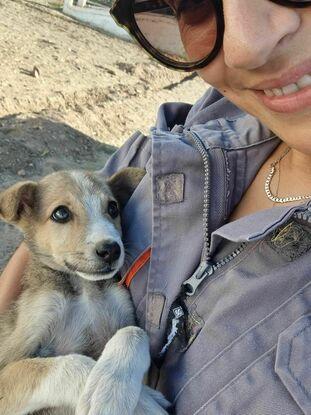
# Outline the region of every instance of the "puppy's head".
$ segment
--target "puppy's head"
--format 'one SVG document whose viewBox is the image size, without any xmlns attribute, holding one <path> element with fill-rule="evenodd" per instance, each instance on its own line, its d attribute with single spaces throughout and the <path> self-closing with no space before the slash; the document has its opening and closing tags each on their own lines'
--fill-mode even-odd
<svg viewBox="0 0 311 415">
<path fill-rule="evenodd" d="M 121 237 L 120 211 L 129 198 L 144 175 L 146 171 L 136 168 L 126 168 L 105 180 L 99 174 L 79 171 L 53 173 L 38 182 L 27 181 L 18 183 L 0 193 L 0 218 L 18 227 L 24 232 L 26 241 L 35 256 L 46 265 L 54 269 L 75 273 L 88 280 L 98 280 L 111 278 L 119 271 L 124 261 L 124 249 Z"/>
</svg>

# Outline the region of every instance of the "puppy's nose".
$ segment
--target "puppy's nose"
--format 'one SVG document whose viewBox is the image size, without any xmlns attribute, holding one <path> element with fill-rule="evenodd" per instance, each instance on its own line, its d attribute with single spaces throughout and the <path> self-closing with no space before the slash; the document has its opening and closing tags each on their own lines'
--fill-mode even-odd
<svg viewBox="0 0 311 415">
<path fill-rule="evenodd" d="M 95 248 L 96 250 L 96 254 L 103 259 L 103 261 L 110 265 L 119 258 L 121 253 L 121 249 L 118 243 L 116 242 L 100 242 L 96 244 Z"/>
</svg>

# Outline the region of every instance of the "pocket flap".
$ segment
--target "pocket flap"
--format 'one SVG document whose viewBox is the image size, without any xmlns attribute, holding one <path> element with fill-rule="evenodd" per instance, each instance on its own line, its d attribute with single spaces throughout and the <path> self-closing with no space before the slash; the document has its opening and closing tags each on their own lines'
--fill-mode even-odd
<svg viewBox="0 0 311 415">
<path fill-rule="evenodd" d="M 296 402 L 306 415 L 311 415 L 311 314 L 302 317 L 295 321 L 290 327 L 280 334 L 278 341 L 275 370 L 285 386 Z"/>
</svg>

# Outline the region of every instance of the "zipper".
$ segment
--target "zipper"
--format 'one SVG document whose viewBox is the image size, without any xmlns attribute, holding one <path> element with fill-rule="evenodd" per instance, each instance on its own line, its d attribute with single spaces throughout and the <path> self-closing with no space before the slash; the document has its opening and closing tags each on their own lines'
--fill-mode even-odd
<svg viewBox="0 0 311 415">
<path fill-rule="evenodd" d="M 214 272 L 226 265 L 233 260 L 244 250 L 246 246 L 246 242 L 244 242 L 230 254 L 223 258 L 219 261 L 215 263 L 209 262 L 211 261 L 205 262 L 201 262 L 199 266 L 192 276 L 183 283 L 184 291 L 187 296 L 193 296 L 201 283 L 207 278 L 213 276 Z"/>
<path fill-rule="evenodd" d="M 190 137 L 194 143 L 196 148 L 199 152 L 201 156 L 203 164 L 204 173 L 203 196 L 203 216 L 204 238 L 204 244 L 202 256 L 202 262 L 208 262 L 210 258 L 210 239 L 209 224 L 210 202 L 210 162 L 209 155 L 202 141 L 194 132 L 190 132 Z M 200 265 L 198 269 L 199 271 Z"/>
<path fill-rule="evenodd" d="M 209 224 L 210 202 L 210 161 L 208 152 L 206 149 L 204 144 L 199 136 L 195 132 L 190 132 L 189 135 L 195 146 L 202 158 L 204 174 L 203 197 L 203 216 L 204 238 L 204 246 L 200 264 L 190 278 L 185 281 L 182 286 L 183 288 L 183 293 L 187 296 L 193 296 L 202 282 L 213 275 L 215 271 L 219 269 L 233 260 L 244 250 L 246 243 L 244 242 L 230 254 L 214 264 L 211 260 L 210 253 L 210 239 Z"/>
<path fill-rule="evenodd" d="M 244 242 L 230 254 L 223 258 L 219 261 L 215 263 L 211 262 L 210 259 L 202 260 L 199 266 L 189 279 L 185 280 L 183 284 L 184 293 L 188 296 L 193 296 L 200 285 L 205 279 L 210 277 L 218 270 L 236 258 L 242 252 L 243 252 L 246 246 L 246 242 Z M 311 206 L 306 211 L 300 212 L 295 212 L 294 217 L 295 218 L 311 223 Z"/>
<path fill-rule="evenodd" d="M 311 207 L 309 207 L 304 211 L 299 211 L 294 213 L 294 218 L 304 221 L 305 221 L 311 224 Z"/>
<path fill-rule="evenodd" d="M 195 146 L 202 158 L 204 173 L 203 198 L 203 216 L 204 238 L 204 245 L 200 264 L 190 278 L 183 282 L 180 294 L 173 303 L 170 309 L 168 317 L 168 323 L 166 331 L 166 342 L 162 348 L 158 356 L 157 361 L 158 366 L 160 367 L 166 352 L 177 336 L 184 338 L 185 348 L 189 343 L 187 324 L 188 316 L 187 299 L 195 294 L 201 283 L 211 276 L 219 269 L 233 260 L 244 250 L 246 243 L 244 242 L 230 254 L 215 263 L 212 262 L 210 252 L 210 235 L 209 224 L 210 202 L 210 160 L 208 152 L 199 136 L 194 133 L 189 131 L 189 135 Z"/>
</svg>

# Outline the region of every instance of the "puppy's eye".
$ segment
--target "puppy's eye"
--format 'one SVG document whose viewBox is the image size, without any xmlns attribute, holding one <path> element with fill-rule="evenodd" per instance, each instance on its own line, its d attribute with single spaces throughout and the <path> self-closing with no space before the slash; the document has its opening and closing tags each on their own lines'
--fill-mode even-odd
<svg viewBox="0 0 311 415">
<path fill-rule="evenodd" d="M 56 222 L 60 223 L 64 223 L 68 222 L 71 218 L 71 214 L 68 208 L 64 206 L 58 206 L 53 212 L 51 216 L 51 219 Z"/>
<path fill-rule="evenodd" d="M 110 201 L 108 204 L 108 213 L 113 219 L 117 217 L 119 214 L 119 209 L 117 203 L 114 201 Z"/>
</svg>

